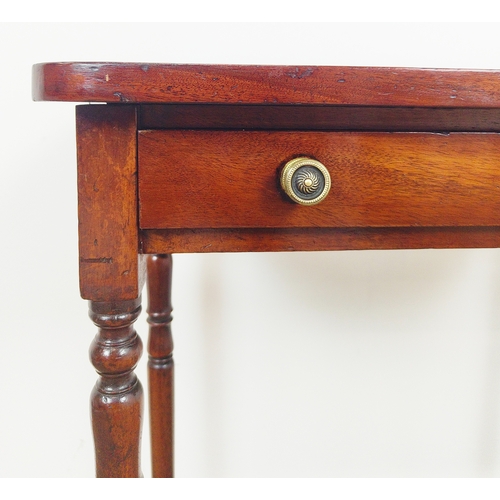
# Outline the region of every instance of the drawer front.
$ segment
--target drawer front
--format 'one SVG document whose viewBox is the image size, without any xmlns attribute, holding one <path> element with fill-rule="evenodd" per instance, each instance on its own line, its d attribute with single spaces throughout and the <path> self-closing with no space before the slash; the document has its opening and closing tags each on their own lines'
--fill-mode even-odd
<svg viewBox="0 0 500 500">
<path fill-rule="evenodd" d="M 139 216 L 141 229 L 192 228 L 271 228 L 414 227 L 498 226 L 500 221 L 500 133 L 422 133 L 197 131 L 187 130 L 147 130 L 139 132 Z M 303 206 L 292 202 L 282 191 L 279 180 L 281 170 L 288 161 L 300 155 L 318 160 L 329 170 L 332 186 L 327 197 L 319 205 Z"/>
</svg>

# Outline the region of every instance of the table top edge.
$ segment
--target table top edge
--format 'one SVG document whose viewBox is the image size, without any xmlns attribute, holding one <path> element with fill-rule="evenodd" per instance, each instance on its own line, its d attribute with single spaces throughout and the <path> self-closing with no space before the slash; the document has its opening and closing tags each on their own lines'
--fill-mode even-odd
<svg viewBox="0 0 500 500">
<path fill-rule="evenodd" d="M 34 101 L 96 102 L 115 103 L 188 103 L 344 105 L 440 107 L 474 107 L 489 108 L 500 107 L 500 70 L 419 68 L 403 67 L 230 65 L 93 62 L 51 62 L 32 65 L 32 96 Z"/>
</svg>

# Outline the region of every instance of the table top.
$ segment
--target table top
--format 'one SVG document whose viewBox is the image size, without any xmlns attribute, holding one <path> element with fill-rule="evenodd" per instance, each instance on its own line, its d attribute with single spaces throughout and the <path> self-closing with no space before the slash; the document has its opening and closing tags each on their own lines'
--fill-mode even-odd
<svg viewBox="0 0 500 500">
<path fill-rule="evenodd" d="M 446 108 L 500 108 L 500 70 L 437 69 L 315 66 L 194 65 L 98 62 L 59 62 L 33 65 L 33 100 L 38 101 L 103 102 L 114 103 L 156 103 L 285 104 L 330 105 Z"/>
</svg>

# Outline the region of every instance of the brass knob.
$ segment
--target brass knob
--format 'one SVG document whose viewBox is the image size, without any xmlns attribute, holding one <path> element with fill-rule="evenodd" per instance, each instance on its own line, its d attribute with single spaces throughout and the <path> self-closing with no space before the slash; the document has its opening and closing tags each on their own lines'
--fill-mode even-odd
<svg viewBox="0 0 500 500">
<path fill-rule="evenodd" d="M 315 205 L 322 201 L 327 195 L 331 186 L 331 181 L 329 173 L 325 166 L 317 160 L 304 157 L 300 157 L 289 161 L 284 167 L 281 173 L 281 186 L 288 196 L 295 202 L 302 205 Z"/>
</svg>

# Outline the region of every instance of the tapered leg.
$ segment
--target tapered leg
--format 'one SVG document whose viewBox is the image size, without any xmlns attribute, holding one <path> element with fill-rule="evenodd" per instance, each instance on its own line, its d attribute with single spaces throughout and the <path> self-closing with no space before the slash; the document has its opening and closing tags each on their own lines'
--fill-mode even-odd
<svg viewBox="0 0 500 500">
<path fill-rule="evenodd" d="M 143 391 L 140 383 L 133 371 L 137 364 L 142 352 L 142 343 L 132 325 L 141 312 L 140 299 L 115 302 L 89 302 L 89 315 L 99 329 L 90 349 L 91 360 L 100 377 L 91 395 L 91 412 L 96 454 L 96 477 L 140 477 L 140 443 L 143 406 Z"/>
<path fill-rule="evenodd" d="M 153 477 L 173 477 L 173 373 L 174 369 L 172 353 L 173 345 L 171 330 L 172 313 L 171 296 L 172 256 L 162 255 L 148 255 L 147 270 L 147 284 L 149 301 L 148 306 L 149 340 L 148 344 L 149 358 L 148 367 L 149 389 L 152 466 Z"/>
</svg>

